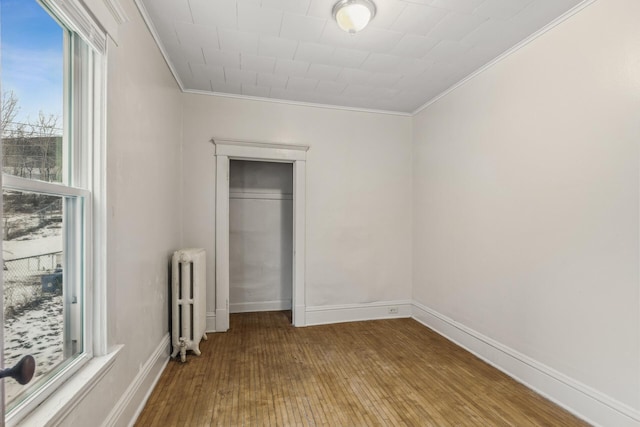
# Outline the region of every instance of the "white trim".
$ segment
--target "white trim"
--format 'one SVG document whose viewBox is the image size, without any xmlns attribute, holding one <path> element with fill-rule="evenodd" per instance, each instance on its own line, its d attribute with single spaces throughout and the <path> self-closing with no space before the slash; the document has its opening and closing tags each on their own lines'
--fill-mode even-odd
<svg viewBox="0 0 640 427">
<path fill-rule="evenodd" d="M 84 372 L 83 369 L 87 367 L 93 359 L 90 354 L 82 354 L 75 359 L 71 361 L 59 371 L 54 373 L 48 381 L 38 387 L 34 387 L 34 392 L 29 395 L 15 407 L 5 414 L 8 427 L 14 425 L 50 401 L 58 401 L 65 396 L 65 384 L 73 381 Z M 53 417 L 62 417 L 57 414 L 57 408 L 49 414 L 44 413 L 39 415 L 40 419 L 47 419 Z M 73 406 L 78 405 L 73 396 L 66 399 L 73 402 Z M 78 383 L 75 387 L 79 388 L 83 385 Z M 76 393 L 76 388 L 72 388 L 72 393 Z"/>
<path fill-rule="evenodd" d="M 282 99 L 258 97 L 245 95 L 224 93 L 190 89 L 182 89 L 183 92 L 193 94 L 245 100 L 281 104 L 314 108 L 348 111 L 354 112 L 365 113 L 388 115 L 396 116 L 411 117 L 413 113 L 405 112 L 373 109 L 326 104 L 298 101 L 286 100 Z"/>
<path fill-rule="evenodd" d="M 205 332 L 208 333 L 215 333 L 216 331 L 216 315 L 215 311 L 213 312 L 207 312 L 206 315 L 206 328 Z"/>
<path fill-rule="evenodd" d="M 409 115 L 414 116 L 439 100 L 482 73 L 495 65 L 541 36 L 597 0 L 584 0 L 554 20 L 504 52 L 489 62 L 465 77 L 445 90 L 426 102 Z"/>
<path fill-rule="evenodd" d="M 394 301 L 384 301 L 368 303 L 338 305 L 307 307 L 306 312 L 306 325 L 317 325 L 347 322 L 411 317 L 412 309 L 412 301 L 408 300 L 398 300 Z M 397 309 L 397 313 L 389 313 L 393 308 Z"/>
<path fill-rule="evenodd" d="M 106 53 L 106 34 L 102 28 L 97 24 L 91 14 L 81 2 L 77 0 L 39 0 L 46 6 L 72 30 L 77 33 L 92 47 L 101 54 Z"/>
<path fill-rule="evenodd" d="M 308 151 L 310 147 L 309 145 L 299 144 L 289 144 L 273 142 L 267 142 L 269 141 L 262 142 L 250 140 L 233 139 L 225 138 L 212 138 L 211 141 L 216 148 L 216 153 L 227 155 L 225 151 L 228 147 L 226 146 L 243 147 L 252 147 L 262 149 L 281 149 L 285 150 Z"/>
<path fill-rule="evenodd" d="M 80 0 L 83 8 L 89 12 L 93 19 L 117 45 L 118 40 L 118 30 L 121 25 L 129 20 L 120 0 Z M 54 1 L 61 1 L 59 0 L 51 0 Z"/>
<path fill-rule="evenodd" d="M 160 38 L 142 0 L 133 0 L 138 9 L 147 27 L 150 32 L 166 63 L 180 89 L 183 92 L 185 92 L 184 86 L 170 59 L 164 46 L 162 43 Z"/>
<path fill-rule="evenodd" d="M 93 144 L 90 144 L 90 151 L 91 175 L 89 179 L 93 197 L 91 202 L 92 210 L 92 229 L 89 237 L 91 241 L 91 252 L 93 257 L 92 272 L 92 305 L 91 310 L 92 316 L 93 340 L 92 338 L 94 355 L 101 356 L 108 352 L 107 327 L 108 300 L 107 293 L 107 263 L 108 259 L 107 242 L 107 222 L 108 217 L 106 179 L 107 172 L 106 137 L 106 115 L 107 107 L 106 86 L 107 62 L 106 55 L 93 55 L 94 64 L 93 71 L 94 84 L 93 89 L 93 101 L 92 134 Z"/>
<path fill-rule="evenodd" d="M 494 340 L 414 300 L 412 312 L 413 318 L 521 383 L 593 425 L 614 426 L 620 427 L 627 426 L 640 426 L 640 412 L 604 394 Z"/>
<path fill-rule="evenodd" d="M 38 427 L 45 425 L 59 425 L 93 389 L 112 368 L 123 346 L 118 346 L 111 352 L 105 356 L 95 357 L 85 364 L 82 369 L 75 374 L 72 378 L 56 390 L 55 399 L 51 398 L 46 400 L 40 405 L 33 410 L 29 412 L 28 416 L 20 420 L 14 418 L 7 418 L 7 426 L 15 425 L 20 421 L 20 426 L 29 427 L 29 426 Z"/>
<path fill-rule="evenodd" d="M 291 300 L 276 300 L 274 301 L 255 302 L 235 303 L 231 303 L 229 307 L 230 313 L 243 313 L 252 312 L 271 311 L 275 311 L 290 310 L 292 306 Z"/>
<path fill-rule="evenodd" d="M 210 140 L 215 145 L 214 154 L 217 156 L 226 156 L 234 159 L 239 158 L 245 160 L 269 160 L 282 162 L 303 161 L 306 159 L 306 153 L 310 148 L 308 145 L 276 143 L 214 138 Z"/>
<path fill-rule="evenodd" d="M 248 141 L 226 140 L 212 137 L 211 141 L 215 146 L 216 165 L 215 226 L 215 264 L 216 268 L 215 287 L 216 302 L 215 331 L 222 332 L 228 330 L 229 326 L 229 163 L 231 159 L 286 162 L 293 164 L 293 252 L 292 275 L 292 299 L 293 303 L 292 316 L 294 326 L 305 326 L 305 276 L 305 244 L 306 170 L 306 153 L 310 146 L 295 144 L 263 143 Z"/>
<path fill-rule="evenodd" d="M 166 334 L 130 384 L 101 425 L 106 426 L 126 425 L 133 426 L 157 383 L 169 360 L 170 347 L 170 339 L 169 334 Z"/>
<path fill-rule="evenodd" d="M 293 163 L 293 233 L 292 237 L 293 243 L 292 283 L 292 322 L 294 326 L 306 326 L 306 266 L 305 262 L 306 258 L 306 161 L 298 160 Z M 304 153 L 306 160 L 306 150 Z"/>
<path fill-rule="evenodd" d="M 110 12 L 115 21 L 118 26 L 122 24 L 130 21 L 130 19 L 119 0 L 103 0 L 106 6 Z"/>
<path fill-rule="evenodd" d="M 91 194 L 91 192 L 85 189 L 70 186 L 58 183 L 34 180 L 20 177 L 8 174 L 3 174 L 3 184 L 4 188 L 17 190 L 20 191 L 27 191 L 53 195 L 80 197 L 88 198 Z"/>
<path fill-rule="evenodd" d="M 216 154 L 215 213 L 215 293 L 216 331 L 222 332 L 228 330 L 229 326 L 228 297 L 229 299 L 229 157 Z"/>
</svg>

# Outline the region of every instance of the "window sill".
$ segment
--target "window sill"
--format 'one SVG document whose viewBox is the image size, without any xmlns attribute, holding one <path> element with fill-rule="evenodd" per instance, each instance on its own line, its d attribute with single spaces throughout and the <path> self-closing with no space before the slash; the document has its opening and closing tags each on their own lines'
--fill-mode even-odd
<svg viewBox="0 0 640 427">
<path fill-rule="evenodd" d="M 8 427 L 17 425 L 38 427 L 48 425 L 55 425 L 63 420 L 101 380 L 112 368 L 123 345 L 119 345 L 106 355 L 92 358 L 70 379 L 63 384 L 41 404 L 22 418 L 20 411 L 7 417 L 6 423 Z"/>
</svg>

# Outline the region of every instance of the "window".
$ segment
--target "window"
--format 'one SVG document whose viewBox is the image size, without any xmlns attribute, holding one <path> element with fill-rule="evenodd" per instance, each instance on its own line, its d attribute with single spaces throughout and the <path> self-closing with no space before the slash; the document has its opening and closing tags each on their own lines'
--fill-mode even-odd
<svg viewBox="0 0 640 427">
<path fill-rule="evenodd" d="M 105 337 L 95 337 L 96 312 L 94 295 L 99 291 L 93 247 L 99 222 L 93 208 L 101 192 L 99 160 L 101 156 L 100 118 L 102 54 L 100 40 L 92 29 L 87 30 L 88 16 L 74 1 L 42 0 L 0 0 L 2 119 L 3 261 L 4 366 L 13 366 L 23 355 L 32 354 L 37 363 L 35 378 L 25 387 L 10 379 L 5 380 L 5 399 L 7 419 L 13 424 L 40 403 L 93 356 L 96 342 Z"/>
</svg>

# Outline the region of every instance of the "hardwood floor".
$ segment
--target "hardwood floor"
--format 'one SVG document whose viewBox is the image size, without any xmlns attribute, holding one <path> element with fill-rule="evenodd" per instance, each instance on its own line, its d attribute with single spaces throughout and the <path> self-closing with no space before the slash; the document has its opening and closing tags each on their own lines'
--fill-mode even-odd
<svg viewBox="0 0 640 427">
<path fill-rule="evenodd" d="M 412 319 L 382 320 L 297 328 L 291 326 L 289 312 L 264 312 L 231 315 L 231 329 L 225 333 L 208 334 L 210 340 L 201 342 L 202 356 L 189 355 L 186 364 L 171 359 L 137 422 L 137 426 L 412 426 L 581 426 L 588 425 Z"/>
</svg>

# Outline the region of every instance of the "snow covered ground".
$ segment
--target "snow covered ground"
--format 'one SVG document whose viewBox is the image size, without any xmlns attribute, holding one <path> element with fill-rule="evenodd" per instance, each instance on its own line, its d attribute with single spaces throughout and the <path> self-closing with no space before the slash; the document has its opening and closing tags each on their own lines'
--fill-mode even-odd
<svg viewBox="0 0 640 427">
<path fill-rule="evenodd" d="M 5 367 L 11 367 L 27 354 L 31 354 L 36 359 L 36 372 L 30 385 L 22 386 L 10 378 L 5 380 L 5 402 L 10 403 L 35 383 L 36 379 L 45 376 L 63 361 L 63 295 L 42 292 L 41 276 L 45 274 L 52 274 L 57 264 L 61 262 L 62 241 L 61 212 L 48 216 L 49 221 L 43 222 L 41 214 L 14 213 L 8 215 L 5 211 L 5 227 L 9 227 L 9 240 L 3 241 L 4 279 L 4 359 Z M 20 237 L 11 238 L 11 232 Z M 43 255 L 54 253 L 59 253 L 54 255 Z"/>
<path fill-rule="evenodd" d="M 37 308 L 25 311 L 21 314 L 11 319 L 5 319 L 4 330 L 4 347 L 5 366 L 10 367 L 14 365 L 26 354 L 30 354 L 36 359 L 36 371 L 33 381 L 49 372 L 62 361 L 63 351 L 63 303 L 61 294 L 47 299 Z M 12 379 L 5 379 L 5 386 L 6 401 L 10 402 L 28 386 L 22 386 Z"/>
<path fill-rule="evenodd" d="M 3 241 L 3 253 L 5 262 L 26 257 L 32 257 L 44 254 L 48 254 L 62 251 L 62 239 L 60 235 L 61 234 L 44 237 L 36 238 L 29 240 L 19 240 Z M 60 228 L 56 231 L 60 233 Z"/>
</svg>

